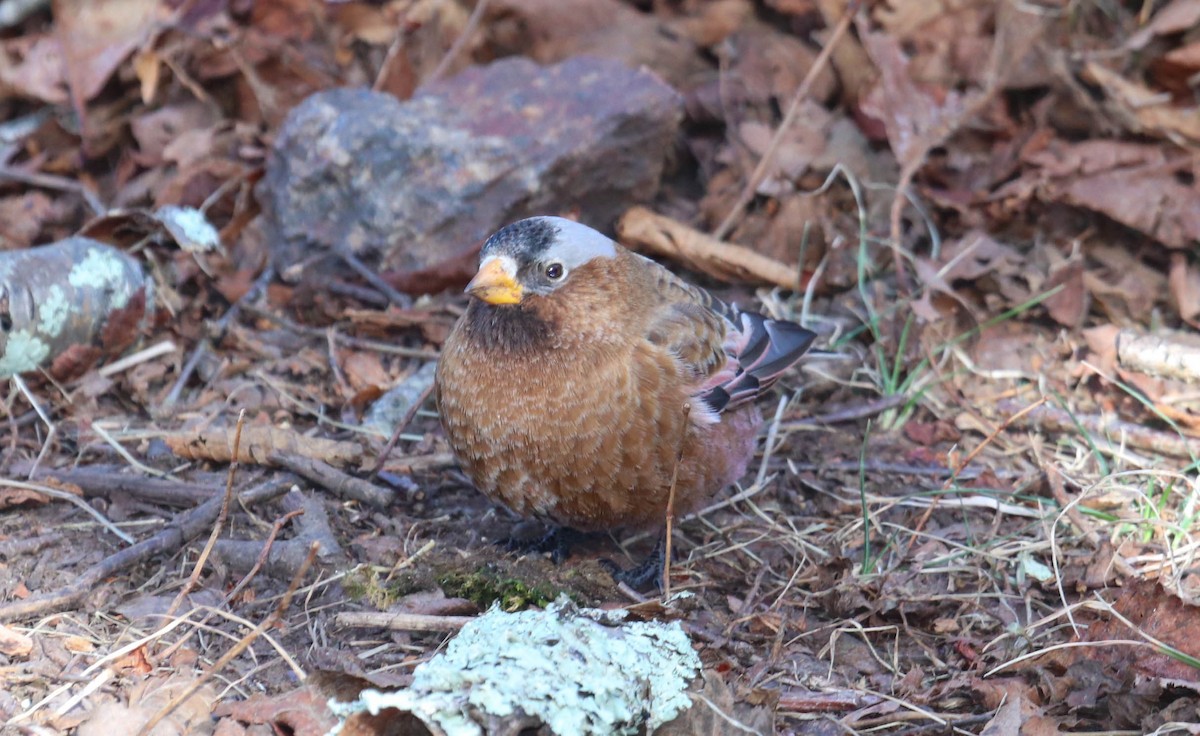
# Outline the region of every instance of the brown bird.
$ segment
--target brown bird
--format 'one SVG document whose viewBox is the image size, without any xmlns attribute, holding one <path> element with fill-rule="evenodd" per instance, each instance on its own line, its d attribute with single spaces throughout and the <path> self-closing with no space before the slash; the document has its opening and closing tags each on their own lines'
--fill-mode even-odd
<svg viewBox="0 0 1200 736">
<path fill-rule="evenodd" d="M 798 325 L 738 310 L 588 227 L 559 217 L 536 217 L 516 222 L 491 235 L 482 248 L 480 269 L 467 288 L 471 303 L 445 343 L 437 371 L 437 396 L 443 428 L 467 475 L 484 494 L 519 514 L 583 532 L 663 528 L 674 469 L 679 458 L 674 514 L 691 512 L 743 475 L 753 454 L 761 415 L 753 402 L 808 349 L 816 334 Z M 623 579 L 640 586 L 656 573 L 654 561 Z"/>
</svg>

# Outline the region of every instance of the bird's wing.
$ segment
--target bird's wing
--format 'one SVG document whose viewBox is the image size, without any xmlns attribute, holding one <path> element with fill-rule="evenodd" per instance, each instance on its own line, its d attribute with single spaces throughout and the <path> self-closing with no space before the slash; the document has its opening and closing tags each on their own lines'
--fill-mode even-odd
<svg viewBox="0 0 1200 736">
<path fill-rule="evenodd" d="M 741 311 L 677 277 L 668 270 L 647 259 L 658 300 L 648 319 L 647 338 L 653 343 L 671 351 L 696 381 L 695 396 L 701 400 L 713 416 L 752 401 L 773 385 L 783 371 L 795 363 L 814 341 L 816 334 L 792 322 L 770 319 L 759 314 Z"/>
<path fill-rule="evenodd" d="M 652 262 L 653 300 L 646 316 L 646 337 L 649 342 L 671 353 L 682 366 L 688 377 L 698 385 L 723 370 L 728 360 L 724 345 L 731 323 L 721 315 L 720 308 L 724 306 L 708 293 L 683 281 L 664 268 Z"/>
</svg>

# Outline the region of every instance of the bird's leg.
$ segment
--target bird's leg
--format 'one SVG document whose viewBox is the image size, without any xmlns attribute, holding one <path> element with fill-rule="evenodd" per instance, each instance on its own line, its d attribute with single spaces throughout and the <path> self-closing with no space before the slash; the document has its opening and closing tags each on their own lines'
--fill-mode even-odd
<svg viewBox="0 0 1200 736">
<path fill-rule="evenodd" d="M 616 582 L 625 584 L 637 592 L 652 586 L 655 591 L 661 588 L 663 571 L 665 564 L 665 534 L 661 534 L 650 553 L 644 560 L 628 570 L 621 569 L 614 561 L 604 559 L 599 561 L 610 573 Z"/>
<path fill-rule="evenodd" d="M 508 550 L 524 554 L 538 554 L 549 553 L 552 561 L 556 564 L 563 562 L 570 554 L 572 548 L 584 535 L 573 529 L 557 526 L 550 526 L 542 536 L 530 539 L 511 536 L 506 540 L 505 545 Z"/>
</svg>

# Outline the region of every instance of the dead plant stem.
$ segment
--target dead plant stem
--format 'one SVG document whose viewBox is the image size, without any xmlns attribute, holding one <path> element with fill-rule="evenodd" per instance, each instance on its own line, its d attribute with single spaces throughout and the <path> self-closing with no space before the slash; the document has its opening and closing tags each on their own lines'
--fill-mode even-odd
<svg viewBox="0 0 1200 736">
<path fill-rule="evenodd" d="M 691 402 L 685 402 L 683 408 L 684 419 L 682 432 L 679 439 L 674 467 L 667 501 L 665 522 L 664 541 L 664 556 L 662 576 L 663 600 L 664 604 L 670 599 L 670 574 L 672 555 L 672 539 L 674 520 L 674 509 L 679 470 L 683 457 L 685 442 L 688 433 L 691 407 Z"/>
<path fill-rule="evenodd" d="M 848 30 L 860 4 L 860 0 L 850 0 L 842 17 L 835 27 L 828 40 L 816 58 L 798 87 L 784 117 L 751 175 L 747 180 L 733 208 L 716 229 L 713 234 L 716 239 L 723 240 L 729 235 L 744 210 L 752 200 L 759 186 L 765 178 L 784 138 L 795 122 L 803 102 L 808 96 L 814 82 L 827 65 L 835 47 Z"/>
</svg>

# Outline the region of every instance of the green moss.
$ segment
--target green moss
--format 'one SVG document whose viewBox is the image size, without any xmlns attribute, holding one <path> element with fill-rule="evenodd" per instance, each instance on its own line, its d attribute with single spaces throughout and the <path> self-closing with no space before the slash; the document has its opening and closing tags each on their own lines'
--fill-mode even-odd
<svg viewBox="0 0 1200 736">
<path fill-rule="evenodd" d="M 494 603 L 498 603 L 501 609 L 507 612 L 514 612 L 532 606 L 543 608 L 553 601 L 560 592 L 551 586 L 529 582 L 504 575 L 486 568 L 471 572 L 446 572 L 436 580 L 447 596 L 464 598 L 470 600 L 482 609 L 487 609 Z"/>
<path fill-rule="evenodd" d="M 425 587 L 419 582 L 408 576 L 398 576 L 393 580 L 385 582 L 379 571 L 365 566 L 356 573 L 348 576 L 343 580 L 343 588 L 350 599 L 356 601 L 366 600 L 379 610 L 385 610 L 402 598 Z"/>
</svg>

